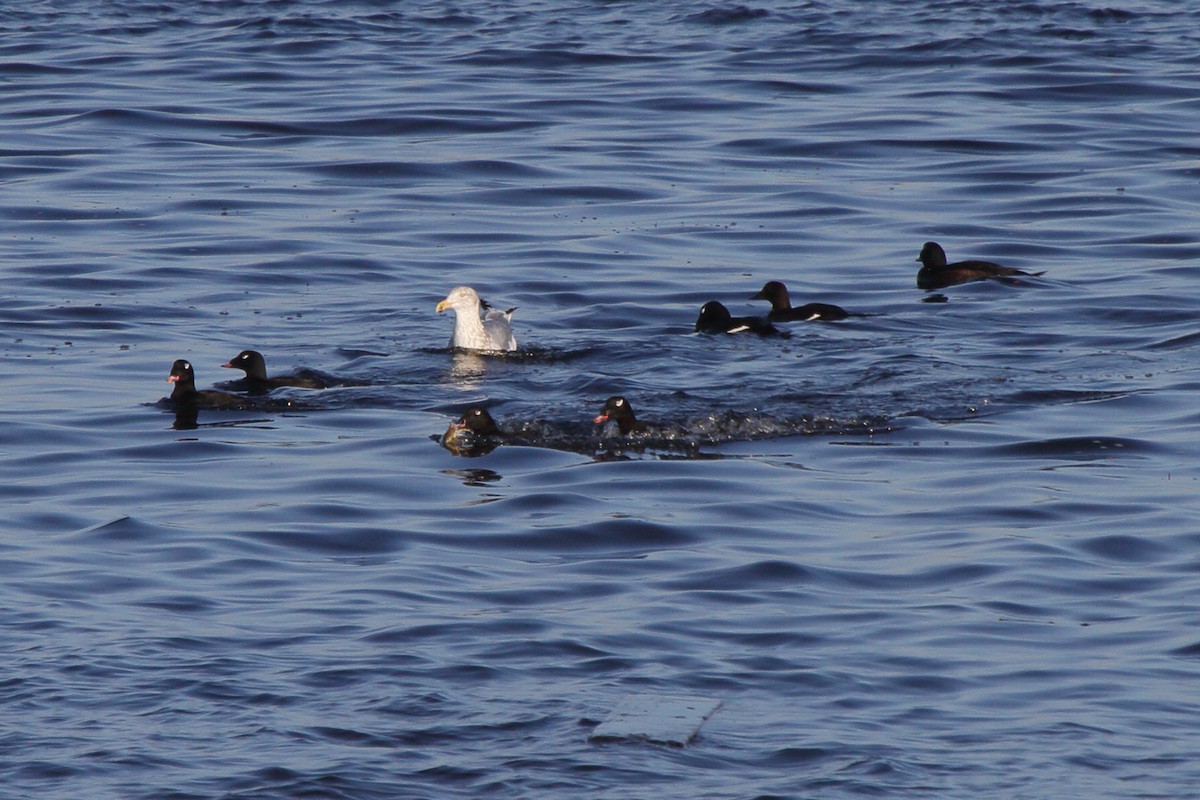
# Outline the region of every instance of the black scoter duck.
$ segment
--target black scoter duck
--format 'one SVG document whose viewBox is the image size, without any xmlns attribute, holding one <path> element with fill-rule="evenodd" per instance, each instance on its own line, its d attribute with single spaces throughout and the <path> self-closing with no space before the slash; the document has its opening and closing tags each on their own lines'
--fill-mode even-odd
<svg viewBox="0 0 1200 800">
<path fill-rule="evenodd" d="M 260 352 L 253 350 L 244 350 L 221 366 L 225 368 L 242 369 L 246 374 L 244 378 L 222 384 L 225 388 L 257 394 L 265 393 L 280 387 L 292 387 L 312 389 L 326 388 L 331 384 L 317 373 L 310 370 L 302 370 L 294 374 L 268 377 L 264 358 Z"/>
<path fill-rule="evenodd" d="M 441 440 L 444 447 L 459 455 L 481 455 L 495 448 L 503 434 L 495 420 L 485 408 L 476 406 L 467 409 L 461 417 L 449 425 Z"/>
<path fill-rule="evenodd" d="M 772 305 L 767 317 L 769 321 L 776 322 L 841 320 L 849 316 L 848 312 L 838 306 L 824 303 L 809 303 L 796 307 L 791 306 L 789 293 L 784 283 L 777 281 L 768 281 L 760 291 L 751 296 L 751 300 L 768 300 Z"/>
<path fill-rule="evenodd" d="M 732 334 L 746 332 L 756 333 L 761 336 L 774 335 L 780 335 L 780 331 L 763 318 L 757 317 L 733 317 L 725 306 L 717 301 L 709 301 L 702 306 L 694 328 L 695 332 L 710 333 L 725 333 Z"/>
<path fill-rule="evenodd" d="M 616 423 L 621 434 L 626 435 L 648 431 L 647 424 L 636 419 L 633 411 L 628 401 L 623 396 L 612 396 L 607 399 L 599 415 L 594 418 L 594 424 L 602 424 L 611 420 Z"/>
<path fill-rule="evenodd" d="M 978 260 L 971 260 L 949 263 L 942 247 L 935 242 L 926 242 L 916 260 L 923 265 L 917 275 L 917 287 L 924 290 L 933 290 L 963 283 L 988 279 L 1018 276 L 1035 276 L 1043 273 L 1031 273 L 990 262 Z"/>
</svg>

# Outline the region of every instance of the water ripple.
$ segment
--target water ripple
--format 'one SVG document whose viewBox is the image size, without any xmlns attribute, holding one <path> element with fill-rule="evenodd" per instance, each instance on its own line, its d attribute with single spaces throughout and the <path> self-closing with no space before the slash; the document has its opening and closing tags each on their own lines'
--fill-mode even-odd
<svg viewBox="0 0 1200 800">
<path fill-rule="evenodd" d="M 0 425 L 3 702 L 22 723 L 4 734 L 0 779 L 10 795 L 36 797 L 628 797 L 669 785 L 688 797 L 1012 796 L 1183 797 L 1195 791 L 1194 704 L 1180 690 L 1194 674 L 1196 427 L 1196 99 L 1195 11 L 1173 4 L 805 4 L 472 3 L 445 9 L 368 3 L 85 3 L 12 6 L 0 19 L 6 284 L 0 292 L 5 413 Z M 339 386 L 281 390 L 188 419 L 161 401 L 173 359 L 193 360 L 203 389 L 230 377 L 218 366 L 247 346 L 264 351 L 272 372 L 318 369 Z M 588 734 L 627 695 L 711 697 L 722 704 L 687 748 L 588 740 Z M 699 305 L 717 299 L 738 316 L 768 312 L 752 295 L 771 279 L 787 283 L 793 302 L 833 302 L 854 313 L 840 322 L 786 323 L 786 339 L 694 334 Z M 515 313 L 520 351 L 500 358 L 452 352 L 436 302 L 463 282 Z M 990 259 L 1045 275 L 919 291 L 914 258 L 933 239 L 956 259 Z M 492 446 L 458 454 L 439 443 L 448 423 L 475 404 L 492 410 L 504 434 Z M 609 395 L 625 395 L 649 430 L 624 437 L 592 421 Z"/>
</svg>

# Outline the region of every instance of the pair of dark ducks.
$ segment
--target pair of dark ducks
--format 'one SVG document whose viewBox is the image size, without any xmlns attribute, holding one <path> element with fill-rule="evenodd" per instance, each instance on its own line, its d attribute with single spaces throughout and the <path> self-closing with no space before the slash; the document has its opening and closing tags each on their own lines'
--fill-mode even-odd
<svg viewBox="0 0 1200 800">
<path fill-rule="evenodd" d="M 772 322 L 796 322 L 840 320 L 850 316 L 849 312 L 835 305 L 823 303 L 809 303 L 796 307 L 791 305 L 789 292 L 785 284 L 779 281 L 768 281 L 760 291 L 749 298 L 753 300 L 767 300 L 772 306 L 766 317 L 735 317 L 720 301 L 709 301 L 702 306 L 693 330 L 702 333 L 753 333 L 761 336 L 784 335 Z"/>
<path fill-rule="evenodd" d="M 442 438 L 443 444 L 456 451 L 493 446 L 506 436 L 486 408 L 475 406 L 467 409 L 459 419 L 451 423 Z M 612 396 L 607 399 L 599 414 L 593 420 L 594 424 L 600 425 L 610 422 L 615 423 L 621 435 L 627 435 L 647 432 L 649 427 L 646 423 L 637 419 L 630 404 L 623 396 Z"/>
<path fill-rule="evenodd" d="M 292 387 L 316 389 L 326 388 L 331 384 L 321 374 L 311 370 L 301 370 L 293 374 L 268 377 L 265 360 L 260 352 L 252 350 L 244 350 L 221 367 L 239 369 L 245 373 L 245 377 L 219 385 L 236 393 L 212 389 L 198 390 L 195 384 L 195 372 L 192 364 L 187 359 L 178 359 L 173 363 L 167 382 L 175 385 L 168 400 L 176 407 L 186 406 L 216 409 L 241 409 L 249 406 L 248 397 L 267 394 L 274 389 L 282 387 Z"/>
</svg>

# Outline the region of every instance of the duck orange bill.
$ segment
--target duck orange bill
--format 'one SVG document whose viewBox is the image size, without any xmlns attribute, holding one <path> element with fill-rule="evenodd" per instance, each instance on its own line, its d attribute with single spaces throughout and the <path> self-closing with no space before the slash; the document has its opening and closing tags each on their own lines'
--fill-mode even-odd
<svg viewBox="0 0 1200 800">
<path fill-rule="evenodd" d="M 609 416 L 606 414 L 602 414 L 594 418 L 594 424 L 600 424 L 605 422 L 609 420 Z"/>
<path fill-rule="evenodd" d="M 179 380 L 179 376 L 175 375 L 171 375 L 167 377 L 166 382 L 170 383 L 174 383 Z"/>
<path fill-rule="evenodd" d="M 228 362 L 223 364 L 222 363 L 221 367 L 226 368 L 234 368 L 234 364 Z"/>
</svg>

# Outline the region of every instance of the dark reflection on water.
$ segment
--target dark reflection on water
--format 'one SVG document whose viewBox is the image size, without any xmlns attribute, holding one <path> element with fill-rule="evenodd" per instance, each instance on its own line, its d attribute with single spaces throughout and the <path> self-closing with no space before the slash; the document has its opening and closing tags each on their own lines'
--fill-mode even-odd
<svg viewBox="0 0 1200 800">
<path fill-rule="evenodd" d="M 502 476 L 493 470 L 487 469 L 445 469 L 442 473 L 449 475 L 455 476 L 460 478 L 466 486 L 481 487 L 485 487 L 491 484 L 502 480 Z"/>
<path fill-rule="evenodd" d="M 1110 8 L 1090 3 L 671 4 L 472 2 L 449 10 L 368 3 L 88 3 L 11 7 L 0 17 L 2 353 L 0 701 L 14 722 L 0 739 L 0 783 L 12 797 L 637 797 L 666 792 L 689 797 L 1187 797 L 1196 786 L 1196 654 L 1196 342 L 1196 11 L 1156 0 Z M 250 346 L 282 369 L 324 376 L 329 388 L 275 388 L 234 409 L 179 409 L 159 401 L 166 364 L 187 357 L 209 381 L 230 355 Z M 587 739 L 626 694 L 709 697 L 723 704 L 687 749 Z M 787 339 L 692 334 L 700 304 L 717 299 L 739 318 L 766 311 L 751 295 L 771 279 L 786 282 L 795 300 L 835 304 L 860 314 L 831 324 L 786 324 Z M 462 283 L 510 308 L 521 351 L 498 358 L 453 351 L 437 302 Z M 914 257 L 932 239 L 957 258 L 986 259 L 1043 276 L 918 290 Z M 457 454 L 439 444 L 450 420 L 479 404 L 502 422 L 499 441 Z M 608 396 L 625 395 L 651 429 L 623 437 L 593 421 Z"/>
<path fill-rule="evenodd" d="M 184 406 L 175 409 L 174 414 L 174 422 L 172 427 L 177 430 L 195 430 L 198 426 L 199 409 L 194 406 Z"/>
</svg>

